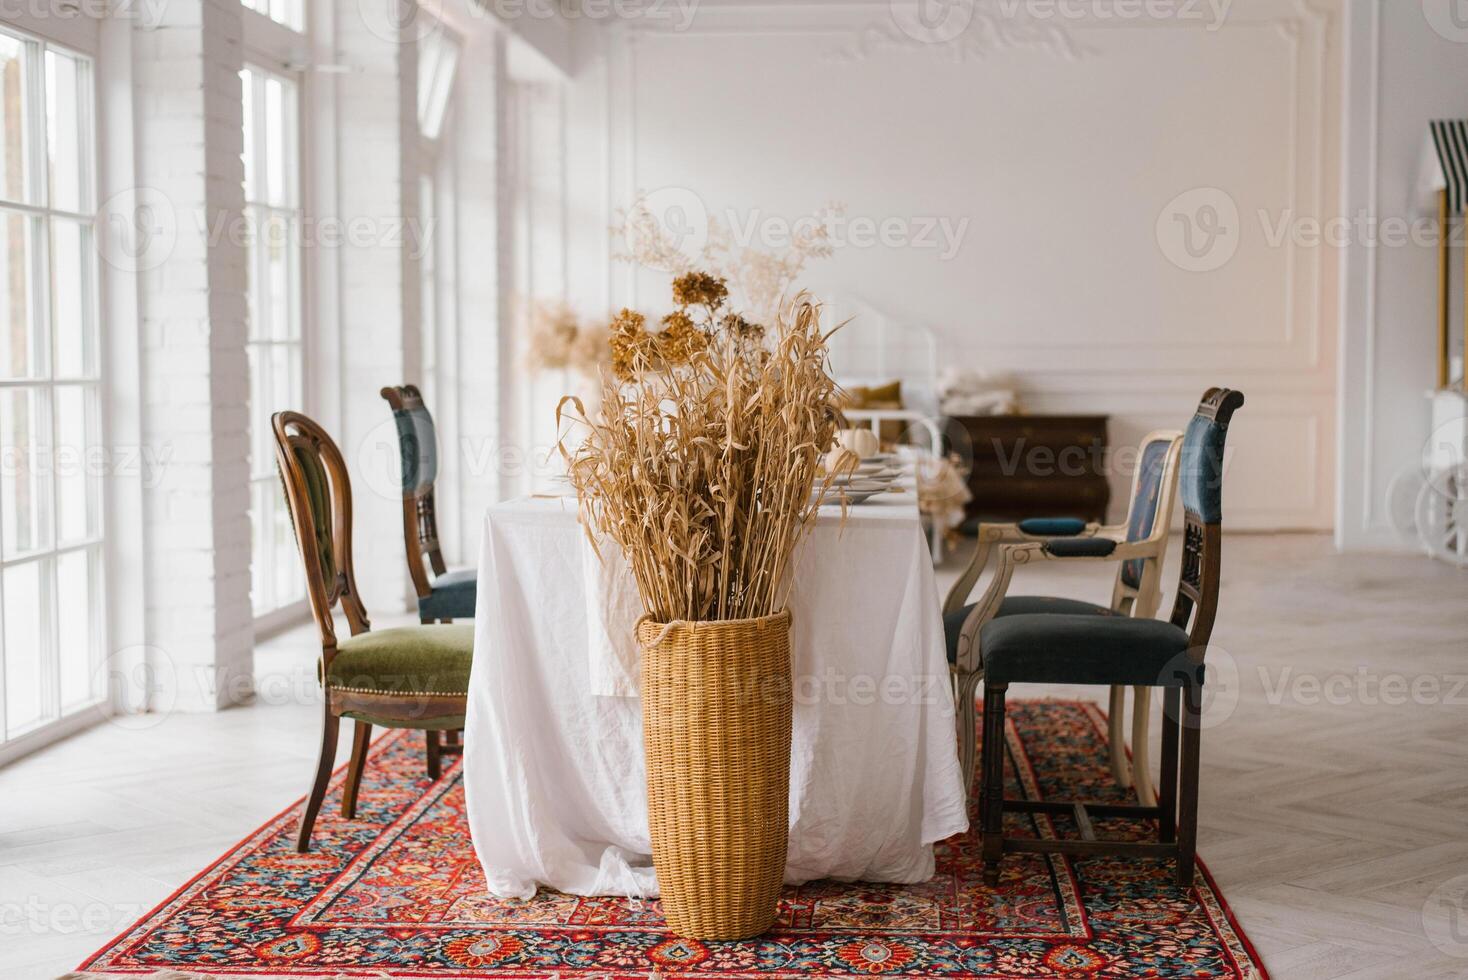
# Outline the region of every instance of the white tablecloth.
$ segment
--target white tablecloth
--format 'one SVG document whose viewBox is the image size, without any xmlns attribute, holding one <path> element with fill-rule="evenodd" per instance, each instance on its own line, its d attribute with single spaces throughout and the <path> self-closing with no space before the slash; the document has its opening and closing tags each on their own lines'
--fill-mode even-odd
<svg viewBox="0 0 1468 980">
<path fill-rule="evenodd" d="M 620 566 L 598 564 L 577 520 L 574 498 L 535 498 L 495 505 L 486 514 L 479 569 L 475 651 L 465 739 L 464 782 L 472 837 L 491 892 L 503 897 L 530 897 L 539 884 L 578 895 L 657 895 L 648 831 L 634 624 L 641 612 L 634 585 Z M 932 844 L 967 828 L 937 590 L 913 495 L 908 491 L 852 508 L 843 529 L 836 509 L 825 508 L 799 556 L 791 599 L 795 690 L 787 883 L 829 878 L 912 883 L 933 875 Z"/>
</svg>

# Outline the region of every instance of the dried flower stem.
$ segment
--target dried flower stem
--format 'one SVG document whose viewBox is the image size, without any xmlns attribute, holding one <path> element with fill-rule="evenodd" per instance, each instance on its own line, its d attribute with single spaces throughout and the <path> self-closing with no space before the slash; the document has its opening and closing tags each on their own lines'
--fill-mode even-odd
<svg viewBox="0 0 1468 980">
<path fill-rule="evenodd" d="M 654 364 L 655 353 L 631 351 L 637 369 L 630 384 L 604 374 L 602 410 L 590 420 L 579 398 L 562 398 L 556 414 L 584 424 L 586 439 L 573 450 L 561 445 L 578 498 L 582 522 L 595 547 L 598 534 L 618 543 L 635 577 L 647 614 L 662 622 L 743 619 L 770 615 L 785 607 L 792 557 L 833 478 L 824 472 L 820 459 L 835 437 L 837 388 L 828 371 L 826 336 L 821 334 L 819 308 L 801 294 L 780 318 L 768 344 L 751 342 L 734 331 L 717 331 L 681 365 Z"/>
</svg>

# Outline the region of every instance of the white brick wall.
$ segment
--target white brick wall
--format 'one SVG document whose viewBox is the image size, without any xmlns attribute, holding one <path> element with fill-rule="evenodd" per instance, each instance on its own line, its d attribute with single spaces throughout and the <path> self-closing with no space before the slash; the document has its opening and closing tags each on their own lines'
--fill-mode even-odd
<svg viewBox="0 0 1468 980">
<path fill-rule="evenodd" d="M 164 263 L 139 274 L 143 438 L 169 465 L 143 501 L 145 632 L 162 680 L 176 682 L 165 696 L 175 710 L 215 710 L 251 697 L 254 635 L 250 602 L 247 251 L 232 232 L 242 215 L 242 14 L 238 0 L 169 0 L 159 26 L 135 24 L 132 39 L 137 184 L 171 201 L 178 238 Z M 326 252 L 306 242 L 305 275 L 329 268 L 332 276 L 310 281 L 306 326 L 312 335 L 306 368 L 318 411 L 344 452 L 355 490 L 354 550 L 359 584 L 370 613 L 379 618 L 410 607 L 396 479 L 396 437 L 380 387 L 420 379 L 421 311 L 419 257 L 407 246 L 421 235 L 417 112 L 417 21 L 408 18 L 409 37 L 384 38 L 382 18 L 366 19 L 360 0 L 310 0 L 328 31 L 312 43 L 315 58 L 353 66 L 347 75 L 310 75 L 307 107 L 328 100 L 336 118 L 306 141 L 329 140 L 340 171 L 329 181 L 307 178 L 318 200 L 308 217 L 330 215 L 350 226 L 363 219 L 380 233 L 377 244 L 343 244 Z M 458 459 L 458 517 L 461 556 L 475 560 L 483 508 L 514 482 L 500 472 L 501 421 L 518 413 L 517 365 L 500 346 L 510 314 L 514 227 L 508 220 L 514 196 L 506 163 L 509 147 L 505 37 L 496 30 L 470 37 L 460 65 L 460 123 L 455 143 L 458 313 L 441 393 L 463 428 L 441 448 Z"/>
<path fill-rule="evenodd" d="M 354 482 L 354 552 L 357 580 L 370 615 L 408 610 L 410 590 L 402 532 L 401 499 L 396 483 L 396 438 L 388 406 L 378 395 L 383 386 L 419 380 L 421 314 L 418 263 L 397 232 L 418 220 L 417 47 L 411 33 L 400 39 L 385 38 L 381 19 L 367 20 L 357 0 L 336 0 L 338 58 L 360 70 L 337 80 L 342 170 L 339 187 L 339 209 L 344 222 L 368 222 L 378 233 L 374 244 L 346 244 L 340 250 L 343 418 L 338 438 Z"/>
<path fill-rule="evenodd" d="M 509 224 L 500 222 L 505 119 L 497 98 L 505 91 L 505 35 L 496 32 L 478 38 L 466 48 L 460 62 L 458 124 L 454 142 L 460 176 L 457 202 L 460 305 L 458 347 L 459 359 L 453 376 L 459 380 L 460 436 L 458 445 L 444 448 L 460 454 L 460 552 L 469 563 L 477 561 L 484 508 L 502 497 L 504 483 L 499 473 L 502 379 L 499 339 L 508 311 L 509 293 L 499 287 L 510 278 L 501 267 L 501 234 L 508 240 Z"/>
<path fill-rule="evenodd" d="M 237 0 L 171 0 L 157 29 L 137 28 L 133 37 L 138 185 L 162 193 L 173 206 L 178 241 L 165 262 L 139 276 L 139 303 L 142 320 L 143 430 L 145 442 L 157 449 L 172 447 L 171 461 L 159 485 L 145 494 L 146 629 L 162 682 L 174 679 L 173 706 L 179 710 L 213 710 L 247 698 L 252 691 L 253 629 L 249 593 L 250 532 L 248 516 L 247 368 L 244 349 L 246 315 L 244 250 L 226 236 L 211 243 L 210 231 L 238 219 L 243 209 L 240 154 L 242 149 L 240 9 Z"/>
</svg>

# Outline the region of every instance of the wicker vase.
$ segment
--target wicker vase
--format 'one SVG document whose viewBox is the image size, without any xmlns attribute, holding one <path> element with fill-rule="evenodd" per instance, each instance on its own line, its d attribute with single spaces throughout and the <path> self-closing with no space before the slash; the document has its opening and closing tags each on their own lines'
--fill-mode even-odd
<svg viewBox="0 0 1468 980">
<path fill-rule="evenodd" d="M 638 624 L 638 640 L 643 649 L 642 697 L 651 841 L 664 914 L 670 929 L 682 936 L 708 940 L 740 940 L 765 932 L 775 922 L 786 859 L 792 707 L 790 616 L 788 611 L 760 619 L 663 625 L 645 620 Z"/>
</svg>

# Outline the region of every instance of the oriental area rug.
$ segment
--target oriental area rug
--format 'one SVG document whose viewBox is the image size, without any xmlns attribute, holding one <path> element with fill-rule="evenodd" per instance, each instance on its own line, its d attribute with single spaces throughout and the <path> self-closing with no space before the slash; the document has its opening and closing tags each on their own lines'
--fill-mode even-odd
<svg viewBox="0 0 1468 980">
<path fill-rule="evenodd" d="M 983 886 L 977 832 L 937 844 L 937 875 L 915 886 L 822 882 L 786 888 L 776 929 L 752 941 L 702 944 L 667 932 L 656 901 L 574 897 L 544 890 L 528 901 L 494 899 L 486 892 L 468 832 L 458 765 L 433 782 L 424 775 L 422 740 L 398 731 L 375 742 L 354 821 L 339 817 L 340 772 L 316 826 L 311 854 L 294 852 L 295 807 L 251 835 L 80 967 L 88 975 L 163 976 L 484 978 L 616 980 L 676 974 L 691 979 L 822 977 L 1064 978 L 1077 980 L 1154 977 L 1265 980 L 1266 973 L 1205 867 L 1187 891 L 1174 886 L 1170 861 L 1010 855 L 997 890 Z M 1010 796 L 1127 800 L 1110 775 L 1103 713 L 1090 703 L 1020 701 L 1009 709 Z M 1011 814 L 1012 832 L 1061 837 L 1075 833 L 1065 820 Z M 1100 836 L 1142 835 L 1142 828 L 1098 819 Z"/>
</svg>

